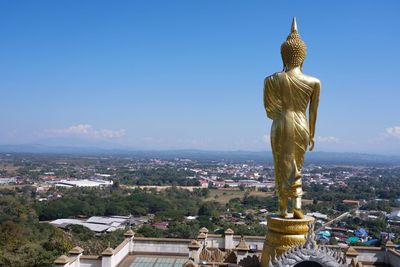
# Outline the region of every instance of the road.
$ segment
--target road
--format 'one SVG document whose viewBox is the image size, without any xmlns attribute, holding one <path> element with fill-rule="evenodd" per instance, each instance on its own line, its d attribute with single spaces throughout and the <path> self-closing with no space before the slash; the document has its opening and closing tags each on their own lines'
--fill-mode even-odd
<svg viewBox="0 0 400 267">
<path fill-rule="evenodd" d="M 344 218 L 345 218 L 351 215 L 351 213 L 356 211 L 357 210 L 359 209 L 357 208 L 355 208 L 351 210 L 340 215 L 329 221 L 325 223 L 319 228 L 315 231 L 318 232 L 323 228 L 323 227 L 328 226 L 343 219 Z"/>
</svg>

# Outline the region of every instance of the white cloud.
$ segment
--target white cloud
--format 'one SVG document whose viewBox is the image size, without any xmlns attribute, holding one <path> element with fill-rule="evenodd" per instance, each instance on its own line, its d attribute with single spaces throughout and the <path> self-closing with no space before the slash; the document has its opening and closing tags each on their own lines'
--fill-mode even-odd
<svg viewBox="0 0 400 267">
<path fill-rule="evenodd" d="M 270 135 L 268 134 L 264 134 L 266 135 L 263 135 L 262 139 L 264 143 L 265 143 L 269 144 L 270 142 Z"/>
<path fill-rule="evenodd" d="M 400 138 L 400 126 L 393 126 L 395 127 L 390 127 L 385 129 L 385 135 L 388 137 L 393 137 Z"/>
<path fill-rule="evenodd" d="M 114 130 L 106 129 L 95 129 L 92 125 L 88 124 L 80 124 L 74 125 L 66 128 L 58 129 L 49 129 L 44 132 L 51 137 L 74 136 L 87 138 L 104 139 L 117 139 L 123 137 L 126 133 L 125 129 Z"/>
<path fill-rule="evenodd" d="M 119 138 L 123 137 L 126 133 L 126 130 L 124 129 L 115 130 L 105 129 L 101 129 L 100 132 L 100 134 L 102 137 L 112 139 Z"/>
<path fill-rule="evenodd" d="M 340 139 L 336 137 L 332 136 L 318 136 L 317 139 L 318 142 L 325 143 L 339 143 Z"/>
</svg>

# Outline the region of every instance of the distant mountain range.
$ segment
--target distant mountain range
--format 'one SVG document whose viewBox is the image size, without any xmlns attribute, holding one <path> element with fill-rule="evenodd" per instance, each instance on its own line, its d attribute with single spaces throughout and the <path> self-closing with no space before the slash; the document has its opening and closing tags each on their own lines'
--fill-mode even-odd
<svg viewBox="0 0 400 267">
<path fill-rule="evenodd" d="M 200 160 L 215 160 L 240 161 L 242 162 L 247 160 L 252 161 L 272 163 L 272 155 L 271 151 L 261 151 L 257 152 L 247 151 L 221 151 L 199 150 L 192 149 L 184 150 L 149 150 L 119 149 L 110 149 L 94 147 L 60 146 L 51 146 L 36 144 L 25 144 L 21 145 L 0 145 L 0 153 L 18 153 L 41 154 L 62 154 L 85 155 L 116 155 L 137 157 L 146 158 L 159 158 L 163 159 L 184 158 Z M 400 166 L 400 156 L 390 156 L 369 154 L 353 153 L 321 152 L 312 152 L 306 154 L 306 164 L 326 164 L 349 165 L 371 165 L 376 166 L 385 165 Z"/>
</svg>

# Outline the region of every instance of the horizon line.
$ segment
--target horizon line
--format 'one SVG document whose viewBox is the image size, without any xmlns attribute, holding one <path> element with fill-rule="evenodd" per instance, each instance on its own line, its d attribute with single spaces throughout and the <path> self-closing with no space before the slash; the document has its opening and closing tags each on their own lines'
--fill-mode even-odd
<svg viewBox="0 0 400 267">
<path fill-rule="evenodd" d="M 0 144 L 0 153 L 21 153 L 44 154 L 54 154 L 59 153 L 76 154 L 80 150 L 98 150 L 106 152 L 118 151 L 123 152 L 192 152 L 198 152 L 221 153 L 272 153 L 272 150 L 262 150 L 240 149 L 214 149 L 192 148 L 160 148 L 156 149 L 150 148 L 134 148 L 130 147 L 112 148 L 105 148 L 97 146 L 84 146 L 62 145 L 51 145 L 36 143 L 27 143 L 23 144 Z M 317 151 L 312 151 L 308 154 L 311 155 L 317 153 L 342 154 L 369 155 L 367 156 L 395 157 L 400 157 L 400 154 L 387 154 L 368 152 L 362 152 L 344 151 L 340 152 L 336 151 L 316 150 Z M 33 151 L 35 146 L 44 148 L 47 148 L 52 151 L 43 152 Z M 21 148 L 21 151 L 6 151 L 5 147 L 14 147 L 14 149 Z M 60 151 L 63 149 L 67 149 L 76 150 L 75 152 L 70 152 Z M 61 150 L 58 152 L 53 150 L 59 149 Z M 23 149 L 24 147 L 29 149 Z M 30 149 L 27 147 L 31 147 Z"/>
</svg>

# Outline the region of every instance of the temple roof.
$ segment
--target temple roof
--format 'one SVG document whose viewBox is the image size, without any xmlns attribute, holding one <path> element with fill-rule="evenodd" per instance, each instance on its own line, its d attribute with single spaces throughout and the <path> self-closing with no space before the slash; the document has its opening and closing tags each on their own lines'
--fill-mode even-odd
<svg viewBox="0 0 400 267">
<path fill-rule="evenodd" d="M 106 248 L 102 253 L 102 256 L 112 256 L 114 254 L 114 250 L 110 247 Z"/>
<path fill-rule="evenodd" d="M 84 251 L 81 247 L 77 246 L 75 247 L 67 253 L 71 254 L 80 254 L 84 252 Z"/>
<path fill-rule="evenodd" d="M 54 262 L 56 264 L 65 264 L 69 262 L 69 257 L 65 255 L 61 255 L 61 256 L 57 258 Z"/>
<path fill-rule="evenodd" d="M 135 232 L 131 229 L 130 229 L 124 233 L 124 236 L 127 237 L 131 237 L 135 235 Z"/>
<path fill-rule="evenodd" d="M 243 236 L 242 236 L 240 240 L 238 245 L 236 246 L 236 250 L 241 251 L 248 251 L 250 249 L 248 244 L 246 242 Z"/>
<path fill-rule="evenodd" d="M 225 234 L 231 235 L 232 234 L 233 236 L 234 232 L 231 228 L 228 228 L 225 232 Z"/>
<path fill-rule="evenodd" d="M 210 231 L 205 227 L 203 227 L 198 231 L 201 233 L 205 233 L 206 234 Z"/>
</svg>

